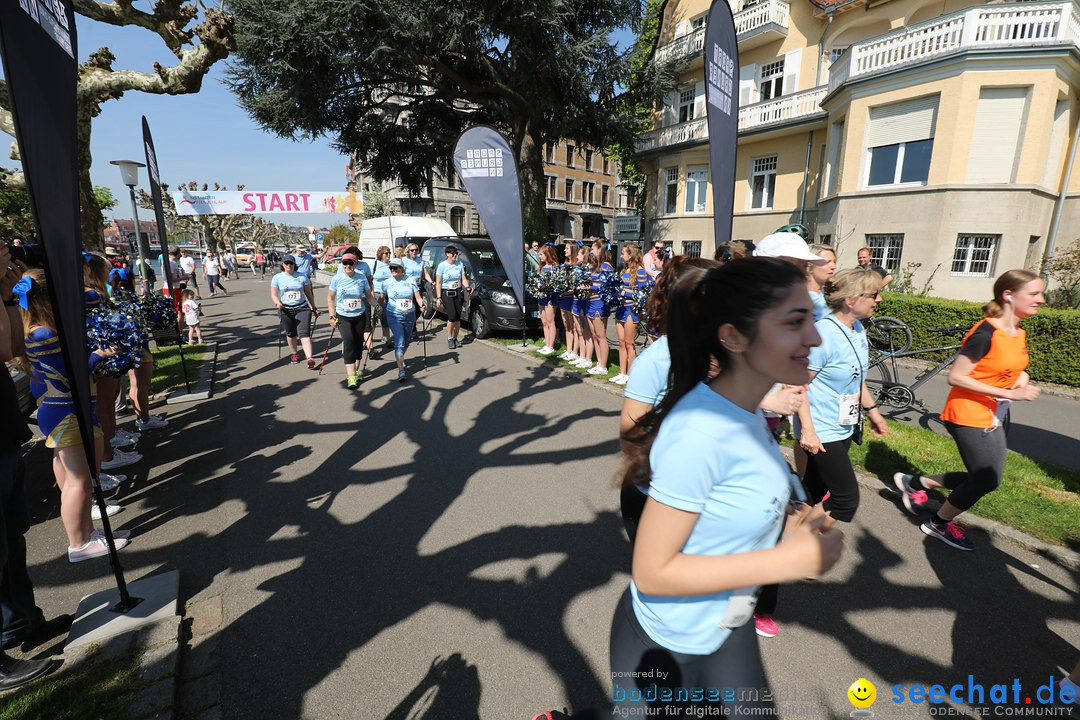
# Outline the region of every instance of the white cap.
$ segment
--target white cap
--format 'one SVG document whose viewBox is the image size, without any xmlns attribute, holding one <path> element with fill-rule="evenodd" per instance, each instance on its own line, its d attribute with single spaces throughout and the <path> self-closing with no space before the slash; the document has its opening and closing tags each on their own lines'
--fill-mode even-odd
<svg viewBox="0 0 1080 720">
<path fill-rule="evenodd" d="M 800 235 L 788 232 L 777 232 L 767 236 L 757 243 L 753 253 L 754 257 L 790 258 L 807 262 L 818 265 L 825 265 L 828 260 L 812 253 L 803 239 Z"/>
</svg>

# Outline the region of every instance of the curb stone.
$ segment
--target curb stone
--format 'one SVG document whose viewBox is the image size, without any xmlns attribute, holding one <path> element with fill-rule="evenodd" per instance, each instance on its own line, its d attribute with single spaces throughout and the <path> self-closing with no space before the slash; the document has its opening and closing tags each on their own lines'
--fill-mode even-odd
<svg viewBox="0 0 1080 720">
<path fill-rule="evenodd" d="M 1067 548 L 1050 544 L 1009 526 L 1001 522 L 973 515 L 965 515 L 964 526 L 979 528 L 994 538 L 1005 541 L 1030 552 L 1040 555 L 1061 566 L 1073 570 L 1080 570 L 1080 553 Z M 553 366 L 551 372 L 621 397 L 624 390 L 587 376 L 581 378 L 580 373 L 564 368 Z M 878 477 L 857 469 L 856 475 L 859 485 L 877 494 L 884 489 L 898 498 L 898 493 L 883 483 Z M 546 360 L 518 350 L 511 350 L 501 344 L 488 340 L 477 341 L 511 356 L 526 358 L 532 365 L 547 365 Z M 789 460 L 793 460 L 793 454 L 790 449 L 782 447 L 782 451 Z M 1076 392 L 1062 392 L 1056 394 L 1080 399 Z"/>
</svg>

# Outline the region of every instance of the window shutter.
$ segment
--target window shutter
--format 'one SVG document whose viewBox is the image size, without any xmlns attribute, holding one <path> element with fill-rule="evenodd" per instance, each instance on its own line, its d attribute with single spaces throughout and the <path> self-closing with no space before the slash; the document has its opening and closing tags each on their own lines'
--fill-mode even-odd
<svg viewBox="0 0 1080 720">
<path fill-rule="evenodd" d="M 756 102 L 756 67 L 752 64 L 740 66 L 739 77 L 739 101 L 740 107 L 746 106 Z"/>
<path fill-rule="evenodd" d="M 679 97 L 677 92 L 670 92 L 665 94 L 662 118 L 662 127 L 667 127 L 676 124 L 677 120 L 676 109 Z"/>
<path fill-rule="evenodd" d="M 1022 121 L 1028 93 L 1028 87 L 1015 88 L 985 88 L 981 90 L 976 112 L 967 173 L 967 183 L 1008 183 L 1012 181 L 1019 143 Z"/>
<path fill-rule="evenodd" d="M 928 139 L 934 137 L 934 132 L 938 102 L 938 94 L 870 109 L 870 125 L 867 143 L 869 148 Z"/>
<path fill-rule="evenodd" d="M 705 85 L 704 80 L 695 84 L 694 115 L 695 118 L 704 118 L 706 113 L 705 102 Z"/>
<path fill-rule="evenodd" d="M 784 63 L 784 74 L 782 94 L 787 95 L 793 94 L 799 90 L 799 80 L 801 65 L 801 59 L 802 49 L 798 48 L 785 54 Z"/>
</svg>

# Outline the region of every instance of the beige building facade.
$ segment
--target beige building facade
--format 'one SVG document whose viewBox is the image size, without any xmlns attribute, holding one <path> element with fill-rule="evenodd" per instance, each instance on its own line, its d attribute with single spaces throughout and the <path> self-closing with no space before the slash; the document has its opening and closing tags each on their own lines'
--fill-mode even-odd
<svg viewBox="0 0 1080 720">
<path fill-rule="evenodd" d="M 976 3 L 953 0 L 846 0 L 821 6 L 806 0 L 737 0 L 733 8 L 739 45 L 739 125 L 732 239 L 756 240 L 788 223 L 802 223 L 814 239 L 836 247 L 841 265 L 854 265 L 857 249 L 869 245 L 874 259 L 915 288 L 948 298 L 986 300 L 995 277 L 1009 268 L 1024 267 L 1038 271 L 1051 248 L 1065 249 L 1080 235 L 1080 176 L 1070 174 L 1080 114 L 1080 4 L 1030 2 Z M 703 70 L 705 0 L 669 0 L 654 57 L 684 60 L 680 84 L 657 111 L 653 130 L 637 138 L 637 153 L 650 178 L 646 194 L 646 235 L 663 239 L 676 251 L 711 255 L 714 249 Z"/>
</svg>

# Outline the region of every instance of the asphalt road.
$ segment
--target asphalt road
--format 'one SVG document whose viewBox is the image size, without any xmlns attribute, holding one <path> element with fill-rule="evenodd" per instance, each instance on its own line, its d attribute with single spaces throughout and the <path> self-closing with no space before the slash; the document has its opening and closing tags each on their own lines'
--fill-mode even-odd
<svg viewBox="0 0 1080 720">
<path fill-rule="evenodd" d="M 629 557 L 612 480 L 620 466 L 615 438 L 619 397 L 505 351 L 472 341 L 450 352 L 440 331 L 427 345 L 427 369 L 419 345 L 410 350 L 411 381 L 397 384 L 391 361 L 374 361 L 359 392 L 347 392 L 339 356 L 333 349 L 323 376 L 277 358 L 275 314 L 269 310 L 268 283 L 247 277 L 229 284 L 230 297 L 207 299 L 204 335 L 221 342 L 215 397 L 203 403 L 167 408 L 171 426 L 142 442 L 147 458 L 120 493 L 126 511 L 114 519 L 135 534 L 122 556 L 130 578 L 169 563 L 181 570 L 182 603 L 222 598 L 219 674 L 222 718 L 527 719 L 543 709 L 600 705 L 609 697 L 607 642 L 612 611 L 628 583 Z M 877 716 L 930 715 L 926 705 L 892 706 L 889 688 L 897 683 L 1010 682 L 1015 677 L 1031 690 L 1080 658 L 1080 624 L 1076 621 L 1077 574 L 973 530 L 977 553 L 961 553 L 924 537 L 889 490 L 866 492 L 841 564 L 820 581 L 791 584 L 780 591 L 780 636 L 760 643 L 782 714 L 789 718 L 847 717 L 847 686 L 862 676 L 878 686 Z M 68 565 L 46 466 L 39 463 L 30 557 L 41 604 L 51 613 L 73 608 L 80 594 L 111 585 L 105 562 Z M 329 334 L 320 321 L 315 346 L 320 355 Z"/>
</svg>

